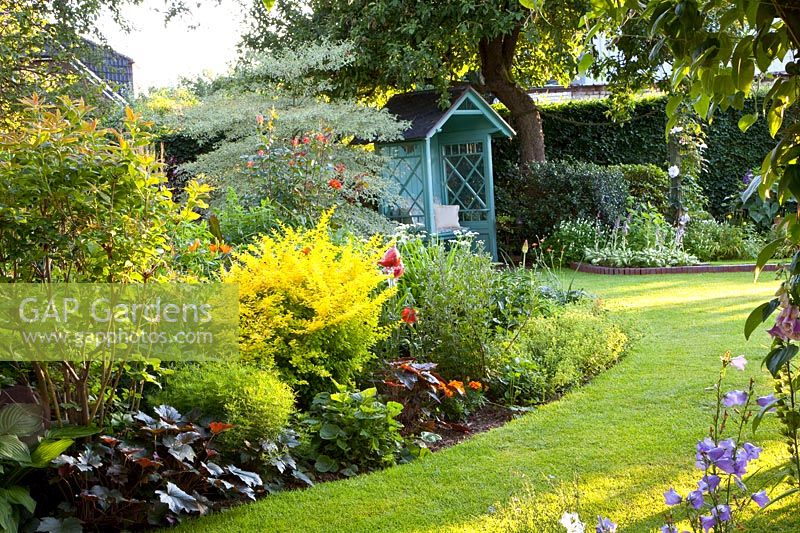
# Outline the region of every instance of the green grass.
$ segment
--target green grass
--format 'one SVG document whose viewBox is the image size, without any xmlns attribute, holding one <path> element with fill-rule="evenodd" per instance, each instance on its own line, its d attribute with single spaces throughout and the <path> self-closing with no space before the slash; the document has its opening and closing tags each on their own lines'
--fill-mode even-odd
<svg viewBox="0 0 800 533">
<path fill-rule="evenodd" d="M 663 523 L 663 492 L 673 484 L 681 493 L 694 486 L 693 447 L 704 436 L 709 418 L 709 393 L 704 390 L 715 378 L 720 355 L 727 350 L 746 355 L 750 363 L 746 372 L 731 374 L 730 388 L 741 388 L 752 374 L 767 391 L 768 379 L 758 367 L 769 339 L 762 333 L 746 344 L 741 333 L 745 315 L 774 291 L 776 283 L 767 279 L 754 285 L 751 274 L 706 274 L 655 276 L 600 276 L 567 273 L 577 287 L 583 287 L 603 298 L 610 309 L 638 325 L 644 335 L 623 362 L 599 376 L 593 382 L 513 422 L 420 461 L 352 479 L 319 485 L 309 490 L 282 493 L 223 513 L 184 523 L 180 531 L 240 532 L 249 531 L 503 531 L 490 507 L 505 510 L 513 496 L 522 498 L 514 506 L 532 506 L 525 496 L 535 490 L 544 505 L 554 505 L 551 484 L 570 484 L 579 475 L 581 514 L 588 521 L 598 514 L 610 516 L 624 532 L 653 531 Z M 778 533 L 800 532 L 798 500 L 786 500 L 750 519 L 748 531 Z M 785 456 L 784 447 L 774 439 L 777 425 L 766 423 L 754 439 L 766 447 L 759 464 L 770 466 Z"/>
</svg>

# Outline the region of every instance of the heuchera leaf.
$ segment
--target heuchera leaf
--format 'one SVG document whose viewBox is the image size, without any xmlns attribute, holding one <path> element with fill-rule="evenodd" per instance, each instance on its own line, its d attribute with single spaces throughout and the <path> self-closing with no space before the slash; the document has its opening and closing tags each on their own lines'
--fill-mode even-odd
<svg viewBox="0 0 800 533">
<path fill-rule="evenodd" d="M 166 491 L 158 490 L 154 492 L 158 494 L 161 502 L 166 504 L 172 512 L 178 514 L 184 511 L 189 512 L 197 512 L 203 514 L 205 507 L 195 497 L 188 494 L 182 490 L 175 484 L 168 482 Z"/>
<path fill-rule="evenodd" d="M 234 475 L 237 477 L 249 487 L 255 487 L 262 486 L 263 483 L 259 475 L 253 472 L 242 470 L 232 465 L 227 467 L 229 473 Z"/>
</svg>

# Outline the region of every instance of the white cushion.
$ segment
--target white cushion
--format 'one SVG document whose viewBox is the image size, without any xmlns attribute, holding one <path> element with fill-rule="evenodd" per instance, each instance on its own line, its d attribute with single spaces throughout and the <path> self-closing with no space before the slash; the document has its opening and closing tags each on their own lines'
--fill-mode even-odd
<svg viewBox="0 0 800 533">
<path fill-rule="evenodd" d="M 456 230 L 460 229 L 459 216 L 459 212 L 460 206 L 456 205 L 442 205 L 434 204 L 434 215 L 436 232 L 442 232 Z"/>
</svg>

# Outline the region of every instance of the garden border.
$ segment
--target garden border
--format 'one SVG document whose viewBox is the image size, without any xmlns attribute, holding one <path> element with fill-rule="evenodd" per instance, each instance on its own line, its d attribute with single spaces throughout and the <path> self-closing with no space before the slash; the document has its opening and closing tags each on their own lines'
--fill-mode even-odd
<svg viewBox="0 0 800 533">
<path fill-rule="evenodd" d="M 608 267 L 604 266 L 572 262 L 570 268 L 579 272 L 606 275 L 643 275 L 666 274 L 685 274 L 718 273 L 752 272 L 756 267 L 755 263 L 746 264 L 724 265 L 709 265 L 709 264 L 686 266 L 662 267 Z M 776 264 L 768 264 L 763 267 L 762 271 L 776 271 L 780 266 Z"/>
</svg>

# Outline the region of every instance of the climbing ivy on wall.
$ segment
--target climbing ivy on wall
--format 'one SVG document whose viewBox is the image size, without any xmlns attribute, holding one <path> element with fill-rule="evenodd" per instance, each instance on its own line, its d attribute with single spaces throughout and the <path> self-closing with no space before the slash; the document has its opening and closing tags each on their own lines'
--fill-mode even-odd
<svg viewBox="0 0 800 533">
<path fill-rule="evenodd" d="M 588 100 L 542 106 L 543 124 L 547 159 L 552 160 L 572 159 L 603 165 L 618 164 L 654 164 L 666 169 L 667 151 L 664 133 L 666 123 L 665 96 L 640 100 L 628 120 L 615 123 L 608 118 L 609 106 L 605 100 Z M 745 133 L 740 132 L 737 123 L 742 113 L 732 109 L 726 112 L 718 112 L 713 122 L 706 127 L 708 148 L 704 154 L 707 162 L 700 177 L 700 184 L 709 199 L 709 210 L 715 215 L 722 216 L 726 212 L 725 199 L 739 190 L 740 179 L 748 169 L 759 166 L 764 155 L 774 144 L 768 133 L 765 122 L 761 119 Z M 518 161 L 516 142 L 512 141 L 497 141 L 495 156 L 495 168 L 502 173 Z M 745 105 L 745 113 L 753 112 L 753 101 Z"/>
</svg>

